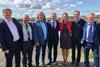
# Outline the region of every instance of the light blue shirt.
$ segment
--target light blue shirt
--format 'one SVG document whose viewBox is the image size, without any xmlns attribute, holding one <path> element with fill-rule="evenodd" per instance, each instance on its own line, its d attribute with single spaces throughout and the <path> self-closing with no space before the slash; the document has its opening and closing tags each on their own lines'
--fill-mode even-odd
<svg viewBox="0 0 100 67">
<path fill-rule="evenodd" d="M 45 41 L 47 38 L 47 30 L 46 26 L 44 22 L 40 21 L 40 24 L 42 28 L 44 35 Z"/>
<path fill-rule="evenodd" d="M 87 31 L 86 36 L 86 41 L 89 42 L 88 39 L 89 34 L 89 30 L 91 26 L 89 23 L 87 26 L 87 28 L 86 33 Z M 93 34 L 93 29 L 94 27 L 92 23 L 92 32 L 91 34 Z"/>
</svg>

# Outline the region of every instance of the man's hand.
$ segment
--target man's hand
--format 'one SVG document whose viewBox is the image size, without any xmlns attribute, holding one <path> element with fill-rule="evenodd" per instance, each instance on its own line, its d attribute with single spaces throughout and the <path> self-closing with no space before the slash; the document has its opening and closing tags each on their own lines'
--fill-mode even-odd
<svg viewBox="0 0 100 67">
<path fill-rule="evenodd" d="M 3 51 L 8 54 L 9 52 L 9 50 L 5 50 L 7 51 Z"/>
<path fill-rule="evenodd" d="M 34 44 L 37 46 L 39 46 L 39 43 Z"/>
</svg>

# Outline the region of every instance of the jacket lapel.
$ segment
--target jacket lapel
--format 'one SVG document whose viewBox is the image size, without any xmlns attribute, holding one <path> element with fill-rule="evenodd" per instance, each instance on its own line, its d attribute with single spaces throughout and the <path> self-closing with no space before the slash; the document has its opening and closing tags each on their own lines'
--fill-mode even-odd
<svg viewBox="0 0 100 67">
<path fill-rule="evenodd" d="M 11 34 L 12 35 L 10 30 L 7 24 L 6 25 L 6 21 L 3 21 L 3 25 L 7 33 Z"/>
</svg>

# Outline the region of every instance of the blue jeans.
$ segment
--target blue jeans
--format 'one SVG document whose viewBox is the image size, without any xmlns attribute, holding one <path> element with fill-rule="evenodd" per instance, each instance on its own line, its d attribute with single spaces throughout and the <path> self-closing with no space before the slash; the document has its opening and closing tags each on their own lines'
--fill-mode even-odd
<svg viewBox="0 0 100 67">
<path fill-rule="evenodd" d="M 95 44 L 91 43 L 85 42 L 87 43 L 83 43 L 85 44 L 84 49 L 84 59 L 85 67 L 89 67 L 89 52 L 91 48 L 93 50 L 94 58 L 94 67 L 99 67 L 99 47 L 94 45 Z"/>
</svg>

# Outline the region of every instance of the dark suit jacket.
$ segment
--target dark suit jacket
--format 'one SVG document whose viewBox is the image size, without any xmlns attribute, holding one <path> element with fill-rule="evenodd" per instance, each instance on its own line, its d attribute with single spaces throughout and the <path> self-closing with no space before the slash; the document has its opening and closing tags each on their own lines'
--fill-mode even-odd
<svg viewBox="0 0 100 67">
<path fill-rule="evenodd" d="M 97 24 L 98 23 L 94 22 L 94 26 L 93 31 L 94 35 L 93 33 L 93 41 L 94 45 L 98 45 L 94 43 L 98 42 L 95 40 L 99 40 L 96 38 L 98 38 L 96 33 L 95 35 L 97 28 Z M 83 43 L 83 46 L 86 38 L 87 27 L 88 23 L 86 23 L 84 27 L 83 34 L 83 36 L 81 40 L 81 43 Z M 95 38 L 95 36 L 96 36 L 96 37 Z"/>
<path fill-rule="evenodd" d="M 13 46 L 12 42 L 13 44 L 13 36 L 10 30 L 5 21 L 4 19 L 0 24 L 0 29 L 1 33 L 0 31 L 0 37 L 3 51 L 8 50 L 6 49 L 14 48 L 11 46 Z M 23 39 L 21 38 L 23 38 L 22 33 L 22 28 L 18 21 L 16 19 L 12 18 L 12 20 L 16 26 L 18 30 L 20 38 L 19 41 L 21 43 Z"/>
<path fill-rule="evenodd" d="M 98 26 L 97 27 L 95 31 L 94 41 L 95 43 L 96 44 L 100 46 L 100 23 L 96 25 Z"/>
<path fill-rule="evenodd" d="M 46 42 L 45 41 L 47 41 L 48 37 L 46 40 L 44 38 L 44 34 L 39 23 L 41 22 L 39 21 L 37 21 L 36 24 L 36 29 L 38 41 L 40 44 L 41 45 L 42 45 Z M 44 22 L 46 26 L 47 31 L 48 29 L 47 28 L 47 24 L 48 23 Z M 48 31 L 47 34 L 48 36 Z"/>
<path fill-rule="evenodd" d="M 86 22 L 84 21 L 86 20 L 80 19 L 77 23 L 74 21 L 72 21 L 72 40 L 76 40 L 80 42 L 83 34 L 83 28 Z"/>
<path fill-rule="evenodd" d="M 36 24 L 34 23 L 29 23 L 30 26 L 32 30 L 32 45 L 34 45 L 38 42 L 36 29 Z M 21 23 L 21 25 L 22 25 L 22 24 Z M 24 38 L 23 37 L 23 39 L 24 39 Z"/>
<path fill-rule="evenodd" d="M 48 31 L 48 41 L 49 43 L 53 43 L 58 44 L 59 37 L 58 33 L 59 29 L 59 22 L 57 20 L 56 23 L 57 24 L 55 29 L 53 29 L 53 28 L 50 21 L 47 23 Z"/>
</svg>

